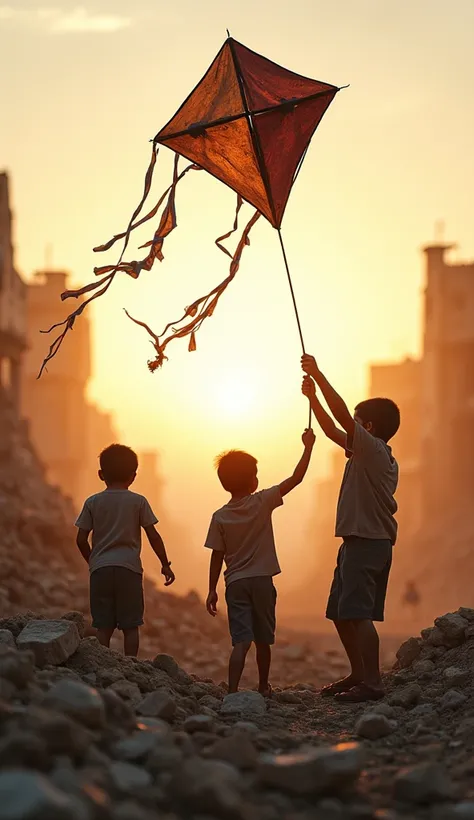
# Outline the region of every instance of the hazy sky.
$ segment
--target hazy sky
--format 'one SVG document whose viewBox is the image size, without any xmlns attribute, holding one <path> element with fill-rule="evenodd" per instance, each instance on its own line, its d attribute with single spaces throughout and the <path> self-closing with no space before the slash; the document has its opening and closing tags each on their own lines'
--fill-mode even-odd
<svg viewBox="0 0 474 820">
<path fill-rule="evenodd" d="M 308 346 L 352 404 L 366 391 L 366 363 L 418 351 L 422 263 L 419 246 L 432 239 L 436 219 L 446 220 L 446 238 L 459 242 L 461 256 L 473 256 L 474 110 L 473 0 L 413 0 L 403 3 L 380 0 L 333 0 L 329 3 L 300 0 L 185 1 L 172 3 L 95 0 L 84 6 L 70 0 L 0 2 L 0 164 L 11 172 L 18 265 L 26 277 L 44 264 L 46 244 L 52 243 L 54 264 L 69 269 L 78 283 L 90 280 L 93 265 L 116 259 L 96 257 L 90 249 L 124 228 L 139 198 L 152 139 L 202 75 L 225 38 L 225 30 L 254 49 L 302 74 L 350 88 L 338 94 L 317 132 L 290 200 L 283 226 Z M 124 439 L 134 445 L 160 447 L 167 476 L 169 504 L 177 516 L 192 524 L 191 542 L 198 547 L 211 509 L 225 500 L 212 472 L 212 455 L 231 445 L 251 448 L 260 459 L 263 484 L 279 481 L 292 470 L 300 451 L 299 435 L 306 422 L 306 406 L 299 394 L 299 343 L 275 231 L 262 220 L 256 225 L 238 276 L 197 338 L 197 353 L 187 354 L 186 343 L 172 343 L 164 370 L 151 377 L 145 363 L 151 351 L 146 334 L 123 316 L 124 305 L 158 330 L 227 274 L 227 260 L 213 245 L 214 239 L 232 226 L 234 195 L 205 174 L 190 174 L 176 196 L 179 226 L 165 248 L 165 261 L 136 282 L 122 279 L 94 309 L 95 363 L 91 395 L 116 414 Z M 308 485 L 277 514 L 285 562 L 298 564 L 308 517 L 316 472 L 325 470 L 325 448 L 318 448 Z M 161 151 L 154 191 L 158 194 L 170 182 L 171 158 Z M 245 398 L 238 412 L 229 412 L 236 383 Z M 139 238 L 150 238 L 153 226 Z"/>
</svg>

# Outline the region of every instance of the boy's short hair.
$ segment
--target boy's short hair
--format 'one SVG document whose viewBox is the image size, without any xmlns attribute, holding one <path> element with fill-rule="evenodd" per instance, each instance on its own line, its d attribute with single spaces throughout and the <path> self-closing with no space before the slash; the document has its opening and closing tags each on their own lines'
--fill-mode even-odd
<svg viewBox="0 0 474 820">
<path fill-rule="evenodd" d="M 109 483 L 116 482 L 124 482 L 130 479 L 137 472 L 138 466 L 138 459 L 136 454 L 132 449 L 127 446 L 119 444 L 112 444 L 103 450 L 100 455 L 99 461 L 104 480 Z"/>
<path fill-rule="evenodd" d="M 355 410 L 356 415 L 365 423 L 371 422 L 376 436 L 387 442 L 395 435 L 399 428 L 400 424 L 400 411 L 395 402 L 387 398 L 372 398 L 359 403 Z"/>
<path fill-rule="evenodd" d="M 240 450 L 232 450 L 221 454 L 215 460 L 215 464 L 219 479 L 224 489 L 231 493 L 246 490 L 257 471 L 257 459 L 245 452 Z"/>
</svg>

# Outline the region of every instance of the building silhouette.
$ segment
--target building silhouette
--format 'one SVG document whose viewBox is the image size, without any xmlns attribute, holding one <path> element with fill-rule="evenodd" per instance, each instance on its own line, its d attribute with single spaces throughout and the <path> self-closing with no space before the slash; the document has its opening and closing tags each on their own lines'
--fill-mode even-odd
<svg viewBox="0 0 474 820">
<path fill-rule="evenodd" d="M 6 173 L 0 173 L 0 398 L 11 402 L 19 410 L 20 402 L 22 357 L 26 348 L 26 287 L 15 267 L 12 233 L 13 216 L 10 208 L 9 193 L 9 181 Z"/>
</svg>

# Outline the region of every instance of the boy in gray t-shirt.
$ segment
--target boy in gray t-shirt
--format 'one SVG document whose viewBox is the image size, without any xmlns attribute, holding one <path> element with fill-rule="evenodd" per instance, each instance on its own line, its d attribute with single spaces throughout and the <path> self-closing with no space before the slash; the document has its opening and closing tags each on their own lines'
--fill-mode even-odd
<svg viewBox="0 0 474 820">
<path fill-rule="evenodd" d="M 151 546 L 162 564 L 162 573 L 165 577 L 165 586 L 172 584 L 175 579 L 161 538 L 155 527 L 157 520 L 146 498 L 129 490 L 136 476 L 139 462 L 134 451 L 124 445 L 112 444 L 101 453 L 99 476 L 107 488 L 87 499 L 77 520 L 77 545 L 90 568 L 90 605 L 93 624 L 101 644 L 108 647 L 116 627 L 124 632 L 124 651 L 126 655 L 137 656 L 139 647 L 139 628 L 143 623 L 144 602 L 143 597 L 141 553 L 141 528 L 145 530 Z M 89 543 L 89 536 L 92 531 L 92 548 Z"/>
<path fill-rule="evenodd" d="M 334 623 L 351 665 L 351 673 L 346 677 L 323 688 L 322 694 L 343 702 L 375 701 L 384 696 L 379 665 L 379 639 L 373 621 L 383 621 L 385 598 L 397 530 L 395 493 L 398 481 L 398 465 L 387 442 L 396 434 L 400 424 L 400 412 L 395 403 L 388 398 L 374 398 L 357 404 L 353 418 L 345 403 L 318 368 L 314 357 L 305 354 L 301 361 L 306 375 L 303 381 L 303 393 L 308 397 L 317 420 L 326 436 L 345 449 L 348 458 L 342 482 L 337 510 L 335 535 L 342 539 L 325 616 Z M 337 427 L 316 396 L 315 381 L 320 390 L 334 418 L 343 429 Z"/>
<path fill-rule="evenodd" d="M 205 546 L 212 550 L 209 580 L 209 592 L 206 604 L 209 614 L 215 617 L 217 610 L 217 585 L 224 561 L 226 566 L 224 574 L 229 625 L 233 646 L 229 664 L 229 694 L 237 691 L 248 651 L 253 641 L 256 645 L 256 655 L 259 674 L 259 692 L 267 697 L 271 695 L 269 676 L 271 657 L 271 646 L 274 642 L 276 593 L 272 578 L 280 572 L 276 551 L 271 517 L 274 510 L 283 504 L 283 497 L 301 483 L 309 465 L 315 438 L 312 430 L 306 430 L 303 436 L 304 452 L 291 477 L 271 488 L 258 492 L 257 460 L 247 453 L 234 450 L 219 456 L 216 463 L 220 483 L 231 495 L 230 501 L 213 514 Z"/>
</svg>

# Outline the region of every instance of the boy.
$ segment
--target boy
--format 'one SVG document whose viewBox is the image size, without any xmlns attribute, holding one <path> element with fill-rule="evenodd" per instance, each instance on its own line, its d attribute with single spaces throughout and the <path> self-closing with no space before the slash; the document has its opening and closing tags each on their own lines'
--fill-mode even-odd
<svg viewBox="0 0 474 820">
<path fill-rule="evenodd" d="M 272 578 L 281 571 L 278 562 L 271 519 L 273 510 L 283 504 L 283 497 L 301 483 L 308 469 L 315 438 L 313 431 L 307 428 L 302 437 L 304 452 L 291 477 L 271 488 L 258 492 L 257 460 L 246 452 L 234 450 L 219 456 L 216 461 L 218 476 L 224 489 L 232 495 L 230 501 L 213 515 L 205 544 L 212 552 L 210 563 L 209 590 L 206 604 L 209 615 L 216 616 L 218 596 L 216 589 L 224 560 L 226 565 L 225 578 L 229 626 L 233 645 L 229 663 L 229 693 L 237 692 L 250 644 L 255 641 L 259 681 L 258 691 L 264 696 L 271 697 L 269 674 L 271 659 L 271 646 L 274 642 L 276 593 Z"/>
<path fill-rule="evenodd" d="M 326 617 L 334 623 L 351 665 L 351 671 L 348 677 L 324 687 L 321 694 L 334 697 L 340 702 L 361 702 L 378 700 L 384 696 L 379 664 L 379 639 L 373 621 L 383 621 L 385 599 L 392 557 L 392 548 L 396 541 L 397 525 L 394 516 L 398 508 L 394 498 L 398 480 L 398 465 L 388 444 L 400 426 L 400 411 L 391 399 L 376 398 L 361 402 L 352 417 L 346 405 L 321 372 L 313 356 L 303 355 L 302 367 L 307 375 L 303 381 L 303 393 L 308 397 L 317 420 L 326 436 L 346 450 L 347 460 L 337 508 L 336 536 L 344 539 L 339 552 L 327 608 Z M 316 397 L 315 381 L 333 416 L 343 429 L 339 429 Z"/>
<path fill-rule="evenodd" d="M 89 565 L 90 577 L 90 604 L 93 626 L 102 645 L 109 647 L 111 638 L 116 628 L 124 632 L 124 655 L 137 656 L 139 647 L 139 628 L 143 623 L 144 602 L 143 598 L 141 552 L 141 526 L 145 531 L 151 546 L 161 563 L 166 586 L 172 584 L 175 579 L 163 542 L 155 527 L 157 520 L 146 498 L 128 490 L 135 479 L 138 467 L 138 460 L 134 451 L 124 445 L 112 444 L 101 453 L 99 477 L 106 485 L 106 489 L 88 498 L 76 522 L 78 529 L 76 544 Z M 92 549 L 89 544 L 89 535 L 92 530 Z"/>
</svg>

